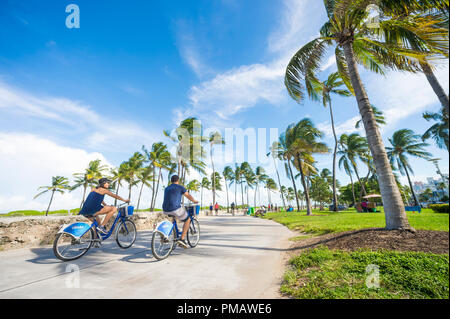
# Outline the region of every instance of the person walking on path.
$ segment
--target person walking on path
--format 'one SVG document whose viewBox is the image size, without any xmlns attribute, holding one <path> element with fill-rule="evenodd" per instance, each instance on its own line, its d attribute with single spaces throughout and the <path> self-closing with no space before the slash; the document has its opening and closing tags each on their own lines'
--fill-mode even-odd
<svg viewBox="0 0 450 319">
<path fill-rule="evenodd" d="M 210 204 L 209 209 L 210 212 L 209 215 L 213 215 L 213 206 L 214 205 Z"/>
<path fill-rule="evenodd" d="M 216 201 L 214 208 L 216 217 L 218 214 L 218 212 L 220 207 Z"/>
</svg>

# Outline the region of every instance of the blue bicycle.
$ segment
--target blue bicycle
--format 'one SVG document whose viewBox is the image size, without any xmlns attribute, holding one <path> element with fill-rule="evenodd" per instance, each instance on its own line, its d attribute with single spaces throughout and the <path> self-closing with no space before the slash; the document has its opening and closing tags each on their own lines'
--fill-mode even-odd
<svg viewBox="0 0 450 319">
<path fill-rule="evenodd" d="M 63 261 L 69 261 L 77 259 L 84 255 L 94 244 L 97 248 L 101 246 L 101 242 L 109 238 L 115 230 L 115 238 L 119 247 L 126 249 L 132 246 L 136 240 L 137 232 L 135 224 L 129 217 L 133 214 L 134 206 L 128 206 L 126 203 L 118 206 L 118 213 L 108 233 L 104 234 L 97 231 L 98 224 L 95 218 L 91 224 L 79 222 L 68 225 L 63 225 L 58 232 L 53 244 L 53 250 L 56 257 Z"/>
<path fill-rule="evenodd" d="M 161 260 L 167 258 L 174 249 L 176 243 L 181 237 L 182 233 L 178 228 L 175 216 L 168 215 L 172 217 L 172 222 L 166 220 L 158 224 L 155 228 L 153 232 L 151 246 L 152 252 L 156 259 Z M 190 247 L 196 247 L 200 238 L 200 226 L 197 218 L 196 217 L 199 213 L 199 205 L 185 205 L 190 221 L 189 229 L 187 235 L 187 241 Z"/>
</svg>

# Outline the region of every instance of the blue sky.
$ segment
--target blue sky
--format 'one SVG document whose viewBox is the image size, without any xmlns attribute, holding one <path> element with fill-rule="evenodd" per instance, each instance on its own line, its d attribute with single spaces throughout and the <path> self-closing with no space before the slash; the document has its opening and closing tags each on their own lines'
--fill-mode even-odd
<svg viewBox="0 0 450 319">
<path fill-rule="evenodd" d="M 90 160 L 100 158 L 111 166 L 116 166 L 144 146 L 160 140 L 170 143 L 162 134 L 163 129 L 173 129 L 180 120 L 189 116 L 197 116 L 205 127 L 222 131 L 226 128 L 277 128 L 280 133 L 290 124 L 309 116 L 326 134 L 325 141 L 332 147 L 328 110 L 308 100 L 301 106 L 289 98 L 283 83 L 285 67 L 296 50 L 316 36 L 326 18 L 322 1 L 308 0 L 260 1 L 215 0 L 177 1 L 17 1 L 5 0 L 0 3 L 0 212 L 17 209 L 46 209 L 47 197 L 32 200 L 38 186 L 50 184 L 51 176 L 60 174 L 69 177 L 73 173 L 82 171 Z M 424 76 L 390 72 L 386 78 L 361 70 L 361 75 L 372 103 L 385 112 L 389 124 L 382 128 L 385 144 L 396 129 L 411 128 L 420 135 L 431 125 L 420 116 L 425 110 L 437 111 L 440 106 Z M 358 115 L 355 99 L 351 97 L 332 100 L 339 134 L 352 132 Z M 417 181 L 436 175 L 432 164 L 422 160 L 411 160 Z M 66 28 L 66 5 L 76 3 L 80 9 L 80 29 Z M 76 207 L 80 197 L 80 192 L 72 192 L 55 200 L 54 208 Z M 441 170 L 448 173 L 448 153 L 431 145 L 428 150 L 441 159 Z M 440 65 L 436 74 L 448 92 L 448 63 Z M 331 52 L 324 61 L 323 79 L 336 68 Z M 317 156 L 318 168 L 331 167 L 331 155 Z M 275 179 L 274 168 L 262 159 L 252 165 L 263 165 Z M 340 171 L 337 175 L 343 185 L 350 180 Z M 227 163 L 217 157 L 219 171 Z M 283 173 L 283 184 L 291 186 Z M 246 153 L 249 149 L 241 149 L 237 153 Z"/>
</svg>

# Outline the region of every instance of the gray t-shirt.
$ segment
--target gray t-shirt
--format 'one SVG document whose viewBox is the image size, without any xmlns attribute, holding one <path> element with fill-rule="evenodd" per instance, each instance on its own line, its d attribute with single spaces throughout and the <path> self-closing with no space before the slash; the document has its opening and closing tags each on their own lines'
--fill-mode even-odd
<svg viewBox="0 0 450 319">
<path fill-rule="evenodd" d="M 175 210 L 181 207 L 181 201 L 183 194 L 187 192 L 186 188 L 178 184 L 171 184 L 170 186 L 166 187 L 164 192 L 163 211 L 168 212 L 174 211 Z"/>
</svg>

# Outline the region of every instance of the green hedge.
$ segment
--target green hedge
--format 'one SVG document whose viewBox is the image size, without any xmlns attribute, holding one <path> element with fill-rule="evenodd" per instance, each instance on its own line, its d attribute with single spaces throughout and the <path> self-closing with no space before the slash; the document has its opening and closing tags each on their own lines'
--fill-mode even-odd
<svg viewBox="0 0 450 319">
<path fill-rule="evenodd" d="M 430 208 L 436 213 L 445 213 L 449 214 L 449 204 L 431 204 L 433 205 L 429 205 L 429 209 Z"/>
</svg>

